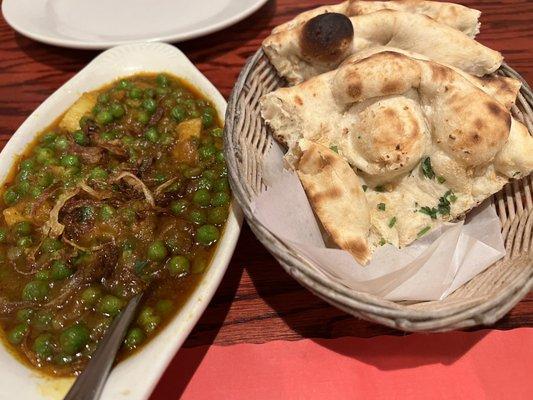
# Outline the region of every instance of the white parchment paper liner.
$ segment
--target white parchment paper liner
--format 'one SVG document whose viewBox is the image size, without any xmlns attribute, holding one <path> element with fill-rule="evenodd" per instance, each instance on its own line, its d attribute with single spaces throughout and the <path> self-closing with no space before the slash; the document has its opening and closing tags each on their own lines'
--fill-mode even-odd
<svg viewBox="0 0 533 400">
<path fill-rule="evenodd" d="M 345 251 L 326 247 L 313 212 L 298 178 L 294 172 L 285 170 L 282 163 L 283 151 L 275 142 L 263 161 L 263 176 L 268 186 L 268 190 L 259 195 L 252 203 L 254 214 L 271 232 L 289 243 L 312 262 L 316 271 L 349 288 L 376 295 L 391 300 L 441 300 L 505 255 L 505 251 L 500 223 L 493 206 L 488 201 L 471 212 L 466 220 L 455 223 L 447 223 L 401 250 L 391 245 L 385 245 L 375 251 L 372 261 L 366 266 L 361 266 Z"/>
</svg>

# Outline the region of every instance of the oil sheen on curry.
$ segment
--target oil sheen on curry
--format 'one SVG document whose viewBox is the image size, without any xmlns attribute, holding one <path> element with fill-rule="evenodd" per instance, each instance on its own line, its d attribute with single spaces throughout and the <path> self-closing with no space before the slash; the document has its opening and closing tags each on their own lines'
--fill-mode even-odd
<svg viewBox="0 0 533 400">
<path fill-rule="evenodd" d="M 143 306 L 126 336 L 121 352 L 122 358 L 147 342 L 177 311 L 197 284 L 208 264 L 227 218 L 230 196 L 222 145 L 222 129 L 214 107 L 184 82 L 167 74 L 140 74 L 116 82 L 100 90 L 84 94 L 57 122 L 41 133 L 15 165 L 2 189 L 0 233 L 0 322 L 6 341 L 24 361 L 50 374 L 63 375 L 75 374 L 83 369 L 112 320 L 136 293 L 145 292 Z"/>
</svg>

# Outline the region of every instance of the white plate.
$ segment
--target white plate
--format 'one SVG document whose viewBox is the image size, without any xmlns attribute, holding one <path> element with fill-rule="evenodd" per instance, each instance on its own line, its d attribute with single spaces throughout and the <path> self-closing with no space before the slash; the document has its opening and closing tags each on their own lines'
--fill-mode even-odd
<svg viewBox="0 0 533 400">
<path fill-rule="evenodd" d="M 145 41 L 156 41 L 175 42 L 194 38 L 220 30 L 245 18 L 260 8 L 267 0 L 4 0 L 2 4 L 2 12 L 8 24 L 19 33 L 41 42 L 60 46 L 85 49 L 102 49 L 126 43 Z"/>
<path fill-rule="evenodd" d="M 113 48 L 101 54 L 48 98 L 31 114 L 14 134 L 0 154 L 0 183 L 4 180 L 13 163 L 37 133 L 49 125 L 72 104 L 83 92 L 93 90 L 120 77 L 143 71 L 156 72 L 168 72 L 181 77 L 192 84 L 213 103 L 219 115 L 224 118 L 227 103 L 218 91 L 194 66 L 180 51 L 173 46 L 161 43 L 137 43 Z M 240 231 L 242 220 L 241 212 L 234 203 L 211 265 L 204 275 L 199 285 L 181 310 L 164 329 L 137 353 L 116 366 L 111 374 L 102 396 L 102 400 L 140 400 L 148 397 L 168 364 L 204 311 L 220 283 L 233 253 Z M 34 400 L 39 399 L 62 399 L 73 379 L 57 379 L 45 378 L 18 361 L 0 344 L 0 399 Z"/>
</svg>

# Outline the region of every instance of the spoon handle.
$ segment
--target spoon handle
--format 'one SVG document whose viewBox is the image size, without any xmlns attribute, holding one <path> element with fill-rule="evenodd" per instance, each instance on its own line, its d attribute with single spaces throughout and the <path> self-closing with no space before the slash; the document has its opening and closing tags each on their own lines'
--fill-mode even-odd
<svg viewBox="0 0 533 400">
<path fill-rule="evenodd" d="M 64 399 L 65 400 L 95 400 L 99 399 L 102 391 L 112 367 L 119 348 L 122 343 L 129 325 L 134 316 L 142 297 L 142 293 L 132 298 L 121 313 L 115 319 L 98 345 L 86 367 L 78 377 Z"/>
</svg>

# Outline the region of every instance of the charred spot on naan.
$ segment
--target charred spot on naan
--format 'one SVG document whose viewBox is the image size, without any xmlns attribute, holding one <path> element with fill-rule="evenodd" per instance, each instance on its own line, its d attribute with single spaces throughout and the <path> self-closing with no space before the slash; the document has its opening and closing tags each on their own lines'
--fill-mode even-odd
<svg viewBox="0 0 533 400">
<path fill-rule="evenodd" d="M 349 18 L 342 14 L 336 13 L 325 13 L 317 16 L 307 21 L 303 27 L 299 41 L 303 56 L 306 58 L 323 62 L 334 63 L 342 60 L 350 48 L 354 36 L 354 32 L 352 24 Z"/>
</svg>

